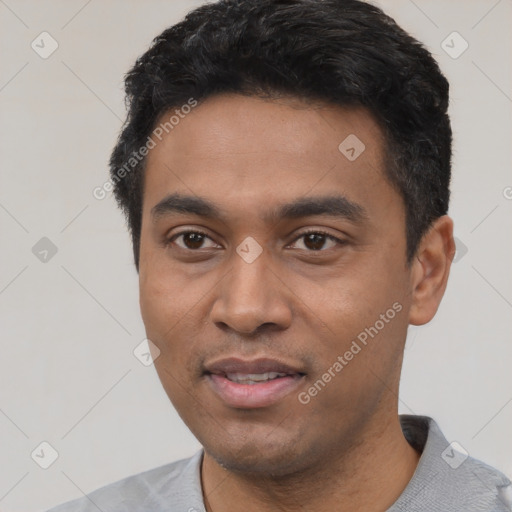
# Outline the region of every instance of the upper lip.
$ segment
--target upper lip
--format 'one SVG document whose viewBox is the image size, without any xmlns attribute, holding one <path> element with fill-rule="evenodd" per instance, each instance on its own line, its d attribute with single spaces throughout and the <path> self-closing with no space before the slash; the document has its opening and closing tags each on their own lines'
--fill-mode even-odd
<svg viewBox="0 0 512 512">
<path fill-rule="evenodd" d="M 305 374 L 300 369 L 276 359 L 262 358 L 251 360 L 245 360 L 235 357 L 231 357 L 218 360 L 206 365 L 205 366 L 205 373 L 218 374 L 238 373 L 245 374 L 258 374 L 272 372 L 291 374 Z"/>
</svg>

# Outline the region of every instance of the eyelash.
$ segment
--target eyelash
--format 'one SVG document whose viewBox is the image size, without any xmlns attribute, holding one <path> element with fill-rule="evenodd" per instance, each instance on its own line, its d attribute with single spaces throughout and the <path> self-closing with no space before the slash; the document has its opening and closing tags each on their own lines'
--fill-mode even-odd
<svg viewBox="0 0 512 512">
<path fill-rule="evenodd" d="M 312 229 L 301 233 L 294 239 L 292 243 L 304 237 L 309 234 L 317 234 L 324 235 L 328 239 L 335 242 L 339 245 L 345 245 L 346 241 L 338 238 L 327 232 L 320 230 Z M 175 234 L 165 242 L 167 247 L 169 245 L 181 236 L 188 234 L 197 234 L 205 237 L 211 239 L 207 233 L 197 230 L 187 230 Z M 194 252 L 201 250 L 199 249 L 191 249 L 180 247 L 180 249 L 186 250 Z M 322 250 L 316 251 L 311 250 L 307 252 L 323 252 Z"/>
<path fill-rule="evenodd" d="M 173 235 L 168 239 L 165 242 L 166 245 L 170 245 L 172 243 L 178 238 L 181 236 L 189 234 L 195 234 L 203 236 L 211 239 L 211 237 L 209 237 L 207 233 L 201 231 L 195 230 L 185 230 L 187 231 L 182 231 L 177 233 Z M 191 249 L 184 249 L 185 250 L 189 250 L 194 251 Z M 183 248 L 180 247 L 180 249 L 183 249 Z"/>
<path fill-rule="evenodd" d="M 309 234 L 319 234 L 323 235 L 328 239 L 334 241 L 340 245 L 345 245 L 346 241 L 338 238 L 331 234 L 325 231 L 312 229 L 307 231 L 303 232 L 296 237 L 294 241 L 296 241 L 301 238 Z"/>
</svg>

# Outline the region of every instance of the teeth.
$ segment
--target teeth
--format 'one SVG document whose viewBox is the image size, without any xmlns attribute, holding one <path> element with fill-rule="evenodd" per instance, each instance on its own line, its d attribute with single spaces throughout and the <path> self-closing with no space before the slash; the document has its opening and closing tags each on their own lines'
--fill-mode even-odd
<svg viewBox="0 0 512 512">
<path fill-rule="evenodd" d="M 274 379 L 279 377 L 283 377 L 287 375 L 286 373 L 272 372 L 266 372 L 268 373 L 254 374 L 227 373 L 226 376 L 229 380 L 237 383 L 246 384 L 255 384 L 266 381 Z"/>
</svg>

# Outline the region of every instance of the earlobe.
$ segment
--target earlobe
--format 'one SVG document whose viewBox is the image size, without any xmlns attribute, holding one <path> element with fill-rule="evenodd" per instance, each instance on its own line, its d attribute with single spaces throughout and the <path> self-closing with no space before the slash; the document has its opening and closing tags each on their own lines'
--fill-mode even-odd
<svg viewBox="0 0 512 512">
<path fill-rule="evenodd" d="M 451 263 L 455 254 L 455 245 L 453 237 L 453 220 L 446 215 L 436 220 L 422 239 L 416 255 L 411 265 L 411 287 L 412 299 L 409 314 L 409 323 L 413 325 L 422 325 L 428 323 L 435 315 L 445 291 L 448 279 Z"/>
</svg>

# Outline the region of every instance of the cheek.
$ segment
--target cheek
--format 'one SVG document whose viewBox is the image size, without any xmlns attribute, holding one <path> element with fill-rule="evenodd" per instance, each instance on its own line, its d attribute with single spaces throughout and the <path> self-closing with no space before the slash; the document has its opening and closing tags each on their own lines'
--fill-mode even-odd
<svg viewBox="0 0 512 512">
<path fill-rule="evenodd" d="M 200 340 L 206 337 L 203 334 L 208 304 L 208 296 L 205 292 L 210 287 L 200 279 L 190 280 L 180 273 L 171 269 L 163 269 L 153 265 L 150 270 L 145 269 L 140 272 L 140 307 L 147 337 L 161 350 L 161 356 L 158 361 L 162 365 L 183 372 L 188 371 L 191 360 L 197 360 Z"/>
<path fill-rule="evenodd" d="M 314 331 L 317 336 L 315 352 L 322 366 L 316 367 L 317 377 L 328 370 L 337 360 L 338 356 L 342 356 L 344 368 L 333 381 L 337 382 L 334 387 L 350 376 L 351 387 L 355 390 L 370 385 L 370 380 L 375 380 L 375 374 L 389 375 L 399 359 L 407 331 L 408 296 L 403 277 L 388 267 L 388 272 L 379 272 L 377 257 L 373 268 L 365 265 L 358 270 L 353 268 L 342 277 L 325 282 L 321 285 L 309 286 L 306 301 L 314 311 L 319 329 Z"/>
<path fill-rule="evenodd" d="M 201 327 L 195 315 L 194 304 L 197 308 L 197 295 L 188 293 L 179 283 L 167 277 L 163 279 L 158 277 L 159 272 L 149 275 L 142 272 L 140 286 L 140 306 L 147 337 L 157 346 L 160 352 L 154 364 L 160 380 L 169 398 L 181 415 L 187 406 L 195 392 L 189 381 L 196 375 L 192 363 L 200 358 L 195 341 L 198 337 L 198 331 Z"/>
<path fill-rule="evenodd" d="M 183 281 L 183 276 L 178 269 L 173 268 L 165 252 L 161 248 L 157 248 L 143 236 L 141 241 L 139 279 L 139 297 L 141 313 L 148 337 L 158 346 L 166 338 L 166 334 L 186 313 L 192 307 L 189 303 L 193 298 L 188 292 L 189 288 Z"/>
<path fill-rule="evenodd" d="M 172 326 L 175 318 L 179 313 L 176 308 L 180 304 L 176 295 L 176 290 L 169 286 L 163 278 L 159 280 L 150 275 L 145 274 L 141 274 L 140 279 L 140 304 L 141 312 L 148 336 L 155 342 L 160 341 L 162 334 Z"/>
<path fill-rule="evenodd" d="M 142 270 L 140 274 L 140 283 L 139 287 L 141 315 L 145 326 L 147 336 L 162 351 L 163 355 L 175 347 L 176 343 L 169 344 L 169 340 L 180 340 L 176 333 L 187 314 L 193 307 L 193 298 L 187 291 L 187 287 L 182 286 L 180 282 L 169 277 L 169 273 L 159 272 L 157 267 L 152 267 L 151 271 Z"/>
<path fill-rule="evenodd" d="M 403 297 L 400 286 L 390 272 L 381 272 L 377 271 L 378 263 L 374 258 L 373 265 L 359 264 L 350 268 L 342 269 L 338 272 L 334 271 L 331 279 L 325 280 L 321 283 L 310 282 L 304 287 L 305 301 L 325 323 L 327 327 L 338 333 L 343 331 L 352 336 L 355 335 L 369 325 L 373 324 L 393 303 Z"/>
</svg>

